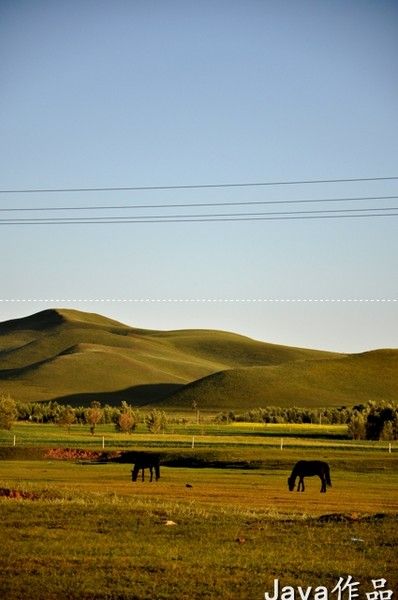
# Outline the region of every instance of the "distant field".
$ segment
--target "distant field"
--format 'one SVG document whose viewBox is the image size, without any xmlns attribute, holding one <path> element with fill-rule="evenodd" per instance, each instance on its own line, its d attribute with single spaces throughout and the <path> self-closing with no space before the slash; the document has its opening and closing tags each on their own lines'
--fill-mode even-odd
<svg viewBox="0 0 398 600">
<path fill-rule="evenodd" d="M 0 535 L 3 544 L 0 556 L 0 597 L 6 600 L 197 600 L 219 598 L 229 600 L 263 599 L 265 590 L 272 591 L 274 578 L 280 578 L 281 585 L 326 586 L 331 591 L 340 577 L 351 575 L 362 584 L 359 600 L 366 600 L 365 592 L 372 591 L 371 579 L 385 577 L 391 589 L 398 589 L 398 575 L 395 564 L 398 535 L 398 447 L 395 441 L 389 454 L 387 442 L 355 442 L 346 438 L 346 426 L 318 425 L 267 425 L 242 423 L 220 424 L 205 422 L 173 425 L 167 434 L 148 434 L 142 425 L 133 435 L 116 433 L 111 426 L 100 426 L 93 437 L 86 426 L 73 425 L 70 432 L 55 425 L 18 424 L 11 432 L 0 431 Z M 157 452 L 162 460 L 160 481 L 131 483 L 131 463 L 110 462 L 100 464 L 86 460 L 56 460 L 48 452 L 57 447 L 109 453 L 109 459 L 121 452 Z M 307 478 L 305 493 L 288 492 L 287 478 L 295 461 L 302 458 L 319 458 L 330 463 L 332 487 L 321 495 L 319 478 Z M 1 490 L 16 490 L 19 500 L 2 496 Z"/>
<path fill-rule="evenodd" d="M 110 447 L 123 445 L 130 446 L 139 443 L 161 444 L 169 445 L 175 441 L 190 447 L 194 436 L 194 444 L 223 443 L 253 443 L 257 445 L 261 443 L 275 444 L 279 445 L 281 436 L 287 439 L 294 437 L 324 440 L 333 439 L 347 442 L 347 429 L 346 425 L 292 424 L 273 424 L 245 423 L 218 424 L 206 422 L 199 424 L 190 423 L 184 424 L 170 424 L 165 433 L 155 434 L 149 434 L 144 424 L 140 424 L 135 432 L 131 434 L 117 433 L 113 425 L 98 425 L 94 436 L 89 433 L 88 425 L 72 425 L 69 433 L 66 428 L 53 424 L 36 424 L 18 421 L 10 432 L 0 430 L 0 444 L 8 445 L 13 442 L 15 436 L 17 445 L 29 443 L 36 444 L 44 444 L 59 443 L 65 445 L 72 445 L 81 444 L 93 446 L 102 446 L 103 438 L 105 446 Z"/>
</svg>

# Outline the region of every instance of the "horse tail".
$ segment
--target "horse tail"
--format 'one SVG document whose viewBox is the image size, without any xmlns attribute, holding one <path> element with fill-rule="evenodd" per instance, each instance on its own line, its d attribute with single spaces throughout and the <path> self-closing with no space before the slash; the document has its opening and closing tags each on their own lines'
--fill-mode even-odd
<svg viewBox="0 0 398 600">
<path fill-rule="evenodd" d="M 160 477 L 160 466 L 158 461 L 155 465 L 155 477 L 157 481 Z"/>
<path fill-rule="evenodd" d="M 331 487 L 332 485 L 330 474 L 330 469 L 328 463 L 326 466 L 325 473 L 326 481 L 327 485 Z"/>
</svg>

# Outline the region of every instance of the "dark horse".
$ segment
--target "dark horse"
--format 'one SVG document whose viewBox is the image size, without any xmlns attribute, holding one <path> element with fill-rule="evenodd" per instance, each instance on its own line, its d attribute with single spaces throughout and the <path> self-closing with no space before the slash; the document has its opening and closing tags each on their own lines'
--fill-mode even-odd
<svg viewBox="0 0 398 600">
<path fill-rule="evenodd" d="M 299 477 L 299 482 L 297 487 L 297 491 L 304 491 L 304 477 L 317 475 L 321 480 L 321 492 L 326 492 L 326 485 L 331 486 L 330 471 L 328 463 L 321 461 L 309 461 L 301 460 L 296 463 L 288 480 L 288 486 L 290 491 L 294 491 L 296 478 Z"/>
<path fill-rule="evenodd" d="M 150 483 L 153 479 L 153 473 L 155 470 L 155 478 L 157 482 L 160 477 L 160 467 L 159 458 L 157 457 L 144 456 L 137 459 L 132 470 L 132 480 L 134 483 L 137 479 L 140 469 L 142 472 L 142 481 L 144 481 L 144 473 L 145 469 L 149 469 L 150 473 Z"/>
</svg>

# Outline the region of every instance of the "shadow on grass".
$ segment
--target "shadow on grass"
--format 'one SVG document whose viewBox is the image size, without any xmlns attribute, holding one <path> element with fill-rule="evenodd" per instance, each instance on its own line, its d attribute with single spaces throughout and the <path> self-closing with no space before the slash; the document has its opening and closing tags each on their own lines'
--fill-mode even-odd
<svg viewBox="0 0 398 600">
<path fill-rule="evenodd" d="M 77 393 L 54 398 L 51 400 L 63 404 L 68 404 L 72 406 L 82 406 L 86 407 L 90 406 L 91 402 L 96 401 L 112 406 L 119 405 L 123 401 L 129 402 L 133 406 L 138 408 L 142 407 L 151 406 L 162 401 L 171 394 L 185 386 L 182 384 L 161 383 L 157 384 L 145 384 L 134 386 L 120 390 L 108 392 Z"/>
</svg>

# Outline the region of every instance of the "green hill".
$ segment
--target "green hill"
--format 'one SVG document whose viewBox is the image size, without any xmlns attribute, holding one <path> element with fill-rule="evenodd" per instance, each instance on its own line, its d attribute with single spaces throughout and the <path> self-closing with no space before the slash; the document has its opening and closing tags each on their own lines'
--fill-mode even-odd
<svg viewBox="0 0 398 600">
<path fill-rule="evenodd" d="M 116 404 L 123 400 L 138 404 L 159 404 L 190 408 L 194 399 L 203 408 L 245 408 L 270 404 L 321 405 L 352 404 L 370 399 L 398 397 L 397 364 L 398 351 L 377 351 L 360 355 L 347 355 L 278 345 L 255 341 L 243 336 L 226 332 L 207 330 L 155 331 L 133 328 L 100 315 L 65 309 L 51 309 L 23 318 L 0 323 L 0 390 L 23 402 L 56 399 L 76 404 L 86 404 L 94 399 Z"/>
<path fill-rule="evenodd" d="M 213 374 L 191 383 L 167 398 L 166 403 L 171 406 L 190 407 L 194 399 L 201 408 L 218 408 L 223 410 L 233 408 L 247 409 L 255 407 L 276 406 L 286 407 L 291 406 L 311 407 L 348 406 L 364 403 L 370 400 L 396 400 L 398 396 L 398 350 L 380 350 L 361 354 L 344 356 L 338 359 L 322 360 L 304 360 L 269 366 L 260 366 L 232 369 Z"/>
</svg>

